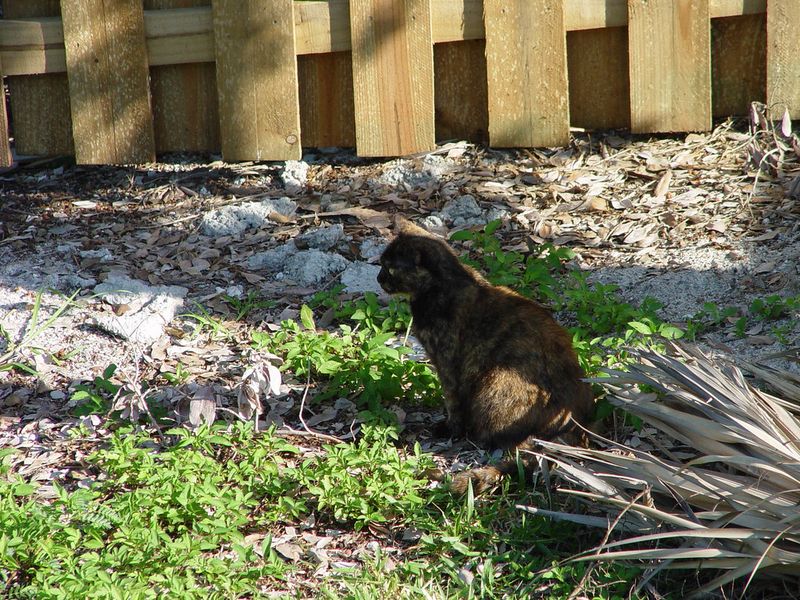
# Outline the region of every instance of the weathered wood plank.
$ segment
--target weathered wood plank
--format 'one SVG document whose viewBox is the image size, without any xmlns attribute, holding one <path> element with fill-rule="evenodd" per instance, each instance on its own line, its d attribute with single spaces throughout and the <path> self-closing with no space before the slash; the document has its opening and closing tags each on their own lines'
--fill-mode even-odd
<svg viewBox="0 0 800 600">
<path fill-rule="evenodd" d="M 800 118 L 800 3 L 796 0 L 769 0 L 767 15 L 767 38 L 768 42 L 767 57 L 767 101 L 771 117 L 778 120 L 787 108 L 792 118 Z"/>
<path fill-rule="evenodd" d="M 436 125 L 436 140 L 466 139 L 478 143 L 488 143 L 488 108 L 485 45 L 484 40 L 468 40 L 468 41 L 437 44 L 434 48 Z"/>
<path fill-rule="evenodd" d="M 569 80 L 570 119 L 573 126 L 594 129 L 617 128 L 630 128 L 628 53 L 628 35 L 625 27 L 572 31 L 567 34 L 567 48 Z"/>
<path fill-rule="evenodd" d="M 756 14 L 721 18 L 712 20 L 711 39 L 712 93 L 712 113 L 715 118 L 737 115 L 747 115 L 751 101 L 766 102 L 766 55 L 767 51 L 766 14 Z"/>
<path fill-rule="evenodd" d="M 631 107 L 631 129 L 637 132 L 665 132 L 706 130 L 711 128 L 710 26 L 708 0 L 630 0 L 628 4 L 629 22 L 629 56 Z"/>
<path fill-rule="evenodd" d="M 153 38 L 148 39 L 148 53 L 150 57 L 150 70 L 156 152 L 179 151 L 220 151 L 218 102 L 216 90 L 216 76 L 213 62 L 187 64 L 166 64 L 154 67 L 153 53 L 171 57 L 175 62 L 203 40 L 202 28 L 213 28 L 210 8 L 211 0 L 144 0 L 145 11 L 158 9 L 159 13 L 145 12 L 145 32 Z M 169 37 L 177 26 L 183 27 L 184 34 L 181 38 Z M 182 39 L 181 49 L 164 42 Z M 170 14 L 170 19 L 153 19 L 154 14 Z M 203 11 L 195 10 L 199 7 L 209 7 Z M 148 14 L 151 22 L 148 32 Z M 213 51 L 209 59 L 213 61 Z M 181 16 L 180 20 L 171 18 Z"/>
<path fill-rule="evenodd" d="M 140 163 L 155 160 L 155 151 L 147 58 L 144 34 L 142 4 L 136 0 L 61 0 L 76 161 L 85 164 Z"/>
<path fill-rule="evenodd" d="M 7 167 L 13 165 L 13 160 L 10 147 L 9 126 L 7 110 L 5 100 L 0 103 L 0 167 Z M 0 81 L 3 81 L 3 68 L 1 60 L 0 63 Z"/>
<path fill-rule="evenodd" d="M 351 50 L 350 41 L 350 21 L 348 0 L 329 0 L 324 2 L 313 2 L 303 1 L 294 3 L 294 14 L 296 45 L 298 54 L 309 54 L 345 51 Z"/>
<path fill-rule="evenodd" d="M 169 10 L 145 11 L 145 29 L 151 66 L 214 61 L 213 21 L 210 7 L 202 6 L 198 8 Z M 4 62 L 7 75 L 35 74 L 65 72 L 66 68 L 63 47 L 63 34 L 59 18 L 45 18 L 32 21 L 11 21 L 7 18 L 0 21 L 0 57 Z M 294 7 L 297 55 L 346 51 L 351 50 L 348 0 L 311 1 L 296 1 Z M 482 0 L 436 0 L 432 5 L 432 35 L 434 44 L 485 38 Z M 565 0 L 565 29 L 572 31 L 627 26 L 626 0 Z M 766 14 L 766 0 L 709 0 L 711 19 L 753 14 Z M 32 6 L 43 0 L 31 0 Z"/>
<path fill-rule="evenodd" d="M 12 117 L 16 151 L 18 155 L 68 155 L 74 152 L 67 78 L 64 64 L 60 71 L 37 77 L 7 77 L 10 96 L 10 109 Z M 4 19 L 19 19 L 39 17 L 56 17 L 60 15 L 59 0 L 3 0 Z M 2 58 L 7 74 L 13 74 L 7 53 Z M 60 42 L 63 47 L 63 33 L 60 33 Z"/>
<path fill-rule="evenodd" d="M 217 84 L 219 103 L 221 148 L 225 160 L 280 160 L 299 159 L 301 155 L 297 65 L 295 52 L 293 10 L 292 0 L 213 0 Z"/>
<path fill-rule="evenodd" d="M 354 147 L 356 142 L 353 97 L 352 58 L 348 51 L 326 54 L 315 54 L 298 57 L 299 96 L 300 104 L 300 120 L 304 146 L 311 147 L 327 147 L 331 146 Z"/>
<path fill-rule="evenodd" d="M 486 51 L 488 82 L 489 137 L 491 145 L 502 147 L 552 146 L 567 144 L 569 140 L 569 98 L 563 4 L 560 0 L 485 0 Z"/>
<path fill-rule="evenodd" d="M 431 34 L 431 0 L 350 0 L 356 145 L 360 156 L 396 156 L 432 150 L 435 144 L 435 121 L 433 67 L 433 46 Z"/>
</svg>

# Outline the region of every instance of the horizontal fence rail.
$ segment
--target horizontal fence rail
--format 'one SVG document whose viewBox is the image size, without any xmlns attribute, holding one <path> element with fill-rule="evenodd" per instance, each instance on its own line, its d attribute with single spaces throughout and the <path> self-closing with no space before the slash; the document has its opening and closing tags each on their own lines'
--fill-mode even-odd
<svg viewBox="0 0 800 600">
<path fill-rule="evenodd" d="M 506 147 L 564 144 L 571 127 L 621 127 L 643 132 L 707 130 L 713 117 L 742 113 L 750 100 L 767 101 L 777 118 L 786 110 L 800 116 L 800 3 L 796 0 L 367 0 L 294 1 L 269 0 L 3 0 L 4 19 L 0 20 L 0 73 L 8 79 L 12 134 L 19 154 L 74 154 L 81 163 L 135 163 L 153 160 L 157 151 L 221 151 L 227 160 L 284 160 L 301 156 L 303 146 L 354 146 L 363 156 L 393 156 L 428 151 L 437 139 L 461 137 Z M 7 142 L 7 116 L 0 110 L 0 133 Z M 0 162 L 10 162 L 7 143 L 0 151 Z"/>
</svg>

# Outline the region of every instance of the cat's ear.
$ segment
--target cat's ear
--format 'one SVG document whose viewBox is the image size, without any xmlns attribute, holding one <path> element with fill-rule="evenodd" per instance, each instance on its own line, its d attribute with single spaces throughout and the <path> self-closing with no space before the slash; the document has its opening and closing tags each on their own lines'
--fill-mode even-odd
<svg viewBox="0 0 800 600">
<path fill-rule="evenodd" d="M 400 214 L 396 214 L 394 220 L 394 232 L 398 235 L 402 234 L 431 237 L 431 234 Z"/>
</svg>

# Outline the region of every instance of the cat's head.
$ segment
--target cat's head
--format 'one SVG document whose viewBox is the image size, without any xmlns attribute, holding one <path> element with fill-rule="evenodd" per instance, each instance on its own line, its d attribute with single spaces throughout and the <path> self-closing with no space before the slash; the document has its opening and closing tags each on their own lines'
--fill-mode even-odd
<svg viewBox="0 0 800 600">
<path fill-rule="evenodd" d="M 408 294 L 413 298 L 419 294 L 423 293 L 442 280 L 444 262 L 452 262 L 454 256 L 446 243 L 402 217 L 397 217 L 394 228 L 397 235 L 383 253 L 380 260 L 381 268 L 377 279 L 382 288 L 389 294 Z"/>
</svg>

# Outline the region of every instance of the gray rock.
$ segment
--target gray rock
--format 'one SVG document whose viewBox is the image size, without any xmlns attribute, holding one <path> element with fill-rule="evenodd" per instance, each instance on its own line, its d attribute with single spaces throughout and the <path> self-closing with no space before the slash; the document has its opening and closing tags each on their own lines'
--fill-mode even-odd
<svg viewBox="0 0 800 600">
<path fill-rule="evenodd" d="M 290 194 L 296 194 L 303 190 L 306 184 L 309 167 L 308 163 L 304 161 L 294 161 L 290 160 L 285 162 L 281 176 L 286 192 Z"/>
<path fill-rule="evenodd" d="M 509 217 L 510 211 L 506 209 L 498 207 L 493 206 L 486 211 L 484 215 L 484 219 L 486 223 L 495 220 L 503 220 Z"/>
<path fill-rule="evenodd" d="M 254 270 L 263 269 L 269 271 L 280 271 L 290 257 L 298 252 L 298 250 L 293 241 L 289 241 L 284 245 L 255 254 L 249 257 L 247 261 L 247 268 Z"/>
<path fill-rule="evenodd" d="M 440 213 L 442 218 L 446 221 L 451 222 L 456 227 L 482 224 L 486 222 L 482 210 L 480 206 L 472 195 L 467 194 L 448 202 Z"/>
<path fill-rule="evenodd" d="M 381 184 L 393 187 L 406 187 L 410 188 L 419 187 L 423 187 L 433 179 L 429 172 L 416 169 L 410 161 L 404 160 L 397 160 L 389 163 L 384 167 L 383 172 L 378 180 Z"/>
<path fill-rule="evenodd" d="M 385 294 L 377 281 L 377 276 L 380 270 L 380 266 L 362 262 L 352 262 L 342 273 L 341 278 L 341 282 L 345 287 L 345 291 L 355 293 L 373 292 L 379 295 Z"/>
<path fill-rule="evenodd" d="M 420 220 L 420 225 L 426 229 L 431 230 L 437 230 L 445 228 L 445 224 L 443 218 L 436 214 L 432 214 L 427 216 Z"/>
<path fill-rule="evenodd" d="M 334 225 L 311 230 L 304 233 L 296 238 L 296 246 L 300 248 L 317 249 L 323 251 L 328 251 L 338 246 L 345 238 L 344 230 L 342 224 L 334 224 Z"/>
<path fill-rule="evenodd" d="M 298 205 L 293 201 L 286 197 L 272 199 L 266 199 L 256 202 L 250 202 L 239 205 L 231 205 L 204 213 L 201 223 L 201 231 L 206 235 L 212 236 L 237 235 L 249 228 L 256 228 L 270 223 L 268 217 L 273 211 L 286 216 L 292 216 Z"/>
<path fill-rule="evenodd" d="M 330 276 L 340 272 L 348 266 L 349 261 L 338 254 L 324 252 L 314 249 L 297 252 L 287 259 L 282 271 L 285 278 L 291 280 L 300 285 L 309 286 L 320 283 Z"/>
<path fill-rule="evenodd" d="M 99 249 L 93 250 L 82 250 L 78 253 L 80 257 L 85 259 L 89 258 L 93 258 L 97 259 L 102 262 L 111 262 L 113 259 L 113 255 L 109 249 L 104 247 Z"/>
<path fill-rule="evenodd" d="M 380 238 L 365 238 L 360 247 L 360 254 L 363 259 L 367 260 L 379 257 L 388 245 L 384 239 Z"/>
<path fill-rule="evenodd" d="M 74 273 L 49 274 L 44 280 L 44 284 L 48 287 L 67 293 L 71 293 L 78 289 L 86 289 L 91 288 L 98 283 L 94 278 L 86 278 Z"/>
<path fill-rule="evenodd" d="M 92 322 L 106 331 L 123 339 L 148 346 L 163 335 L 165 326 L 174 318 L 176 309 L 182 305 L 188 289 L 178 286 L 151 286 L 139 280 L 132 279 L 123 274 L 112 273 L 105 282 L 95 286 L 94 291 L 107 302 L 113 305 L 126 305 L 131 309 L 120 316 L 103 314 L 96 316 Z"/>
</svg>

